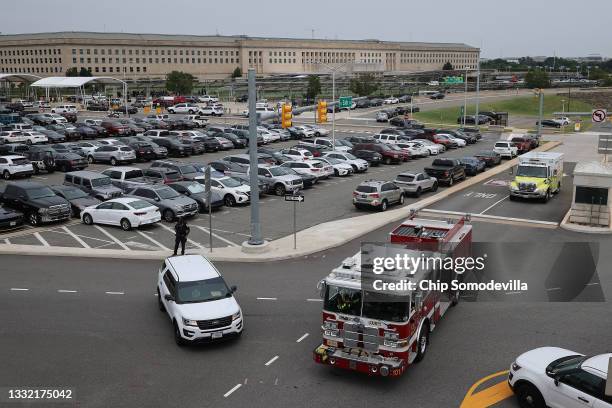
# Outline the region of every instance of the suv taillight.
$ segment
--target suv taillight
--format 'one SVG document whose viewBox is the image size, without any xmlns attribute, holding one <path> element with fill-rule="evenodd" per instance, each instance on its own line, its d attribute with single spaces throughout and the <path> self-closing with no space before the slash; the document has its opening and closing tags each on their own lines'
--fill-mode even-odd
<svg viewBox="0 0 612 408">
<path fill-rule="evenodd" d="M 369 195 L 371 196 L 369 197 L 374 198 L 380 198 L 380 195 L 377 193 L 373 193 Z"/>
</svg>

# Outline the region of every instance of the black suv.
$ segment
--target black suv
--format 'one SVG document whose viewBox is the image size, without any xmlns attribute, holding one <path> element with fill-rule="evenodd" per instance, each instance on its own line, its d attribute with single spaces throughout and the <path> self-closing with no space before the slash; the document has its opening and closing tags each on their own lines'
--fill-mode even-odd
<svg viewBox="0 0 612 408">
<path fill-rule="evenodd" d="M 186 157 L 191 155 L 192 151 L 191 146 L 184 144 L 180 141 L 178 139 L 162 137 L 150 137 L 151 142 L 166 148 L 169 156 L 182 156 Z"/>
</svg>

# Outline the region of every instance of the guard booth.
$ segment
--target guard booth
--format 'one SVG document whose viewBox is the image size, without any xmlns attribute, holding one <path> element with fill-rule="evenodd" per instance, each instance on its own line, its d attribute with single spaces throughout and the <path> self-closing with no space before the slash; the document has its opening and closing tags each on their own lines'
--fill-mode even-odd
<svg viewBox="0 0 612 408">
<path fill-rule="evenodd" d="M 593 227 L 610 228 L 611 210 L 610 196 L 612 195 L 612 163 L 592 161 L 577 163 L 574 172 L 574 191 L 572 204 L 568 221 L 573 224 L 579 224 Z"/>
</svg>

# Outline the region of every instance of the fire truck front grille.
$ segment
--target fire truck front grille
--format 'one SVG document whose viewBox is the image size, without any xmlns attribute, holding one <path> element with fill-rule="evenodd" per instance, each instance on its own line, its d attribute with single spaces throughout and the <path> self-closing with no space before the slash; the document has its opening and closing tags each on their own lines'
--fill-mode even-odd
<svg viewBox="0 0 612 408">
<path fill-rule="evenodd" d="M 345 323 L 343 333 L 343 342 L 345 347 L 361 347 L 366 350 L 376 352 L 382 340 L 378 334 L 378 328 L 366 327 L 359 324 Z"/>
</svg>

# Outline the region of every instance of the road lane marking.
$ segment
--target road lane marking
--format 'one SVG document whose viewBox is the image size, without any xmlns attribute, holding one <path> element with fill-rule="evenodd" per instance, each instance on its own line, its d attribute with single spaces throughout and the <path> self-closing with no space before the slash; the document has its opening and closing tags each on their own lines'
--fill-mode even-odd
<svg viewBox="0 0 612 408">
<path fill-rule="evenodd" d="M 237 244 L 225 238 L 218 235 L 213 232 L 212 234 L 213 236 L 214 237 L 234 247 L 240 247 Z M 208 234 L 209 233 L 210 233 L 208 229 L 197 225 L 194 226 Z"/>
<path fill-rule="evenodd" d="M 58 292 L 61 293 L 77 293 L 77 291 L 75 290 L 67 290 L 59 289 Z"/>
<path fill-rule="evenodd" d="M 166 251 L 170 251 L 170 249 L 166 247 L 154 239 L 150 237 L 144 233 L 140 231 L 137 231 L 141 236 L 147 239 L 151 242 L 156 245 L 160 248 Z"/>
<path fill-rule="evenodd" d="M 188 238 L 187 237 L 187 242 L 188 242 L 193 245 L 200 249 L 204 249 L 205 247 L 194 241 Z M 169 227 L 160 223 L 159 226 L 160 226 L 164 229 L 172 233 L 173 234 L 175 234 L 175 231 Z"/>
<path fill-rule="evenodd" d="M 503 198 L 499 200 L 490 206 L 488 207 L 479 214 L 483 214 L 500 203 L 510 197 L 508 195 Z"/>
<path fill-rule="evenodd" d="M 105 292 L 105 294 L 114 295 L 123 295 L 126 293 L 122 292 L 116 292 L 109 291 Z"/>
<path fill-rule="evenodd" d="M 110 239 L 116 244 L 125 250 L 131 251 L 131 249 L 126 245 L 122 242 L 116 238 L 103 228 L 97 225 L 93 226 L 97 229 Z"/>
<path fill-rule="evenodd" d="M 276 361 L 279 357 L 277 354 L 276 356 L 275 356 L 266 363 L 265 362 L 265 366 L 269 366 Z"/>
<path fill-rule="evenodd" d="M 490 407 L 512 396 L 513 392 L 505 378 L 502 382 L 501 382 L 475 393 L 474 392 L 480 385 L 494 378 L 507 375 L 509 371 L 505 370 L 485 377 L 474 384 L 467 392 L 459 408 L 485 408 Z"/>
<path fill-rule="evenodd" d="M 27 288 L 10 288 L 11 291 L 29 291 L 29 289 Z"/>
<path fill-rule="evenodd" d="M 42 245 L 46 247 L 50 247 L 49 243 L 41 236 L 39 232 L 36 232 L 32 235 L 37 238 Z"/>
<path fill-rule="evenodd" d="M 226 398 L 232 394 L 234 392 L 240 388 L 243 385 L 239 383 L 227 392 L 224 394 L 224 398 Z"/>
<path fill-rule="evenodd" d="M 560 290 L 563 288 L 559 287 L 554 287 L 556 288 L 549 288 L 545 290 L 547 291 L 553 291 Z"/>
<path fill-rule="evenodd" d="M 320 299 L 306 299 L 306 301 L 311 302 L 321 302 L 324 300 Z"/>
<path fill-rule="evenodd" d="M 540 225 L 547 227 L 558 227 L 559 223 L 557 222 L 545 221 L 530 219 L 519 218 L 499 216 L 483 214 L 477 214 L 462 212 L 446 210 L 441 210 L 425 208 L 420 213 L 427 213 L 449 215 L 464 216 L 467 214 L 471 215 L 472 220 L 476 219 L 484 221 L 486 220 L 490 220 L 494 221 L 497 220 L 505 222 L 516 222 L 529 224 Z"/>
<path fill-rule="evenodd" d="M 275 301 L 278 299 L 275 297 L 257 297 L 257 300 L 271 300 Z"/>
<path fill-rule="evenodd" d="M 66 227 L 64 226 L 63 225 L 62 230 L 63 230 L 75 240 L 85 248 L 89 249 L 91 248 L 88 244 L 75 234 Z"/>
<path fill-rule="evenodd" d="M 305 333 L 305 334 L 301 336 L 301 337 L 296 340 L 296 343 L 300 343 L 302 341 L 307 337 L 309 336 L 309 333 Z"/>
</svg>

